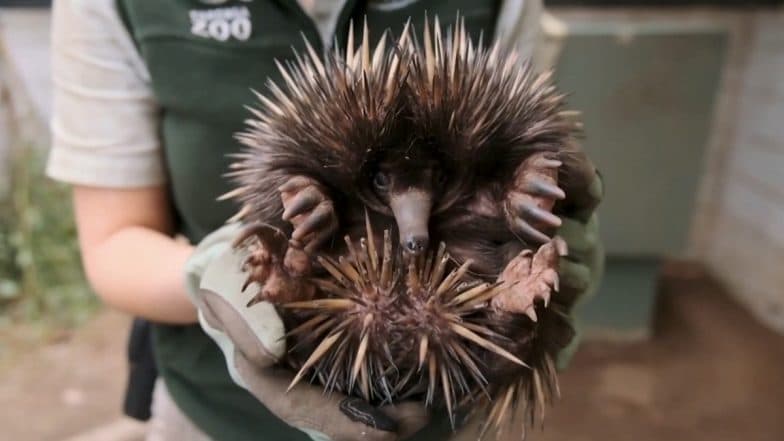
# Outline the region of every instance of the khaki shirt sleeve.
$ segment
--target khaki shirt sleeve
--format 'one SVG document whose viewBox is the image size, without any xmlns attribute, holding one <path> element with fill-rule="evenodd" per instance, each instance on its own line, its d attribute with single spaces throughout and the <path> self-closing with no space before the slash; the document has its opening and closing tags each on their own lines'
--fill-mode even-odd
<svg viewBox="0 0 784 441">
<path fill-rule="evenodd" d="M 158 133 L 159 109 L 149 83 L 149 75 L 117 11 L 114 0 L 55 0 L 53 7 L 52 42 L 53 116 L 51 122 L 52 146 L 47 166 L 47 174 L 54 179 L 77 185 L 120 188 L 129 188 L 161 185 L 165 180 L 160 138 Z"/>
</svg>

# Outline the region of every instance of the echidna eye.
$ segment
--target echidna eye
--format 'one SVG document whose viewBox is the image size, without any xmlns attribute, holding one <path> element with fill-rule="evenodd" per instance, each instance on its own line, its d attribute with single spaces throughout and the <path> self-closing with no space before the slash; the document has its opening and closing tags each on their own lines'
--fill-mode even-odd
<svg viewBox="0 0 784 441">
<path fill-rule="evenodd" d="M 444 173 L 439 173 L 437 177 L 437 182 L 440 188 L 446 184 L 447 180 L 447 175 Z"/>
<path fill-rule="evenodd" d="M 382 172 L 377 172 L 373 178 L 373 184 L 376 189 L 381 190 L 386 190 L 389 185 L 389 177 L 386 173 Z"/>
</svg>

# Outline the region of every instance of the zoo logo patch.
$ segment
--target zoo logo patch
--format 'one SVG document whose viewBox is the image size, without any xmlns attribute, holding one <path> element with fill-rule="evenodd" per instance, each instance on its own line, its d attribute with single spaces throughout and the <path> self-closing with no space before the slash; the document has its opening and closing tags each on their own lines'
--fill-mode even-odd
<svg viewBox="0 0 784 441">
<path fill-rule="evenodd" d="M 191 23 L 191 34 L 198 36 L 224 42 L 232 39 L 240 41 L 247 41 L 250 37 L 252 33 L 252 23 L 250 11 L 246 6 L 219 7 L 210 9 L 196 9 L 188 11 Z M 216 4 L 226 2 L 219 0 L 203 0 L 202 3 Z M 248 2 L 251 0 L 242 0 Z"/>
</svg>

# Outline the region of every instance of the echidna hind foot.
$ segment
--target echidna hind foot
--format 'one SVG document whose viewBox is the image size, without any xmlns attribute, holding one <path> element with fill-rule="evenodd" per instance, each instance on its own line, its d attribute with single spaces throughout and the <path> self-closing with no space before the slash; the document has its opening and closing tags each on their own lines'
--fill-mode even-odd
<svg viewBox="0 0 784 441">
<path fill-rule="evenodd" d="M 559 290 L 559 276 L 557 272 L 560 258 L 568 253 L 565 241 L 561 237 L 556 237 L 538 248 L 536 252 L 527 249 L 522 251 L 507 264 L 499 279 L 507 289 L 502 293 L 494 298 L 491 303 L 494 308 L 502 311 L 527 315 L 535 323 L 538 319 L 536 314 L 535 301 L 541 299 L 545 306 L 549 305 L 550 297 Z"/>
<path fill-rule="evenodd" d="M 235 239 L 233 247 L 245 249 L 248 254 L 242 265 L 242 270 L 247 273 L 247 278 L 242 287 L 243 292 L 252 284 L 258 284 L 261 290 L 248 302 L 248 307 L 262 301 L 269 301 L 273 303 L 312 299 L 315 293 L 315 288 L 308 278 L 301 277 L 293 273 L 287 262 L 294 261 L 303 261 L 300 250 L 289 247 L 285 234 L 278 229 L 263 223 L 255 223 L 245 227 L 241 234 Z"/>
</svg>

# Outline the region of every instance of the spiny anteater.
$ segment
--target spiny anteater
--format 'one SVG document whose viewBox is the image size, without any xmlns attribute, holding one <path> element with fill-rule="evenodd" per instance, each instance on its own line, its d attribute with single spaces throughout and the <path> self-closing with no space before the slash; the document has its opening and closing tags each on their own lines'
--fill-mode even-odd
<svg viewBox="0 0 784 441">
<path fill-rule="evenodd" d="M 337 49 L 321 59 L 311 46 L 293 62 L 279 65 L 286 89 L 270 81 L 271 98 L 258 94 L 261 105 L 239 138 L 246 147 L 229 173 L 239 185 L 225 197 L 236 199 L 243 206 L 235 218 L 249 225 L 236 244 L 253 249 L 246 265 L 250 282 L 264 285 L 255 301 L 268 300 L 281 306 L 294 350 L 290 359 L 303 375 L 310 372 L 327 387 L 365 396 L 369 400 L 394 401 L 423 391 L 425 401 L 443 403 L 453 416 L 455 408 L 485 394 L 495 400 L 491 421 L 501 422 L 513 405 L 526 405 L 532 418 L 557 390 L 552 359 L 573 334 L 567 319 L 547 302 L 558 286 L 557 257 L 566 252 L 562 241 L 549 239 L 560 221 L 551 211 L 566 195 L 558 185 L 567 175 L 578 125 L 563 108 L 563 96 L 551 85 L 547 74 L 535 74 L 529 64 L 495 43 L 490 49 L 472 42 L 460 21 L 454 32 L 443 33 L 436 19 L 433 27 L 426 22 L 421 45 L 408 24 L 393 45 L 387 33 L 371 48 L 367 28 L 356 50 L 351 29 L 346 52 Z M 450 278 L 448 300 L 431 316 L 414 318 L 439 296 L 421 278 Z M 394 292 L 395 308 L 376 308 L 370 320 L 365 305 L 377 305 L 378 298 L 363 298 L 379 290 Z M 453 300 L 469 292 L 484 300 L 455 316 Z M 386 256 L 397 266 L 388 268 L 398 279 L 386 279 L 377 263 Z M 368 353 L 370 321 L 379 327 L 372 358 Z M 449 327 L 440 334 L 462 343 L 454 345 L 432 341 L 440 326 Z M 421 304 L 403 314 L 398 306 L 418 295 Z M 367 239 L 360 253 L 353 241 L 366 233 Z M 443 250 L 428 254 L 430 243 L 444 243 Z M 443 267 L 434 275 L 434 262 L 445 258 Z M 399 246 L 391 247 L 390 236 L 397 236 Z M 425 319 L 429 332 L 420 332 Z M 389 255 L 375 252 L 390 249 Z"/>
</svg>

